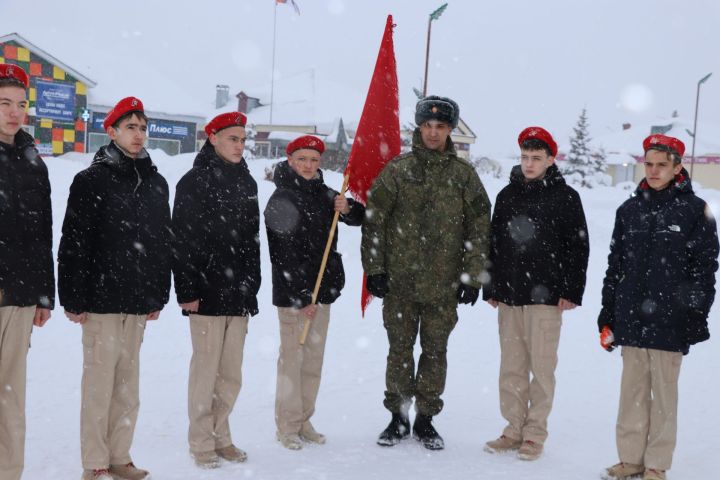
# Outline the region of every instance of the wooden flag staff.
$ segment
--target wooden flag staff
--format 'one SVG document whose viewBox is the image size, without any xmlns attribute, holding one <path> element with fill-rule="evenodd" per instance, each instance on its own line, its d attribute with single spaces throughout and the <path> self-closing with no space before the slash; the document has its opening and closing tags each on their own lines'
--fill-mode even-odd
<svg viewBox="0 0 720 480">
<path fill-rule="evenodd" d="M 319 271 L 312 296 L 311 304 L 314 305 L 316 304 L 322 280 L 332 244 L 335 234 L 340 213 L 339 211 L 335 211 L 331 227 Z M 304 345 L 311 325 L 311 319 L 306 317 L 302 334 L 299 341 L 300 345 Z M 342 187 L 340 192 L 340 196 L 344 196 L 348 186 L 349 180 L 349 175 L 345 175 Z"/>
</svg>

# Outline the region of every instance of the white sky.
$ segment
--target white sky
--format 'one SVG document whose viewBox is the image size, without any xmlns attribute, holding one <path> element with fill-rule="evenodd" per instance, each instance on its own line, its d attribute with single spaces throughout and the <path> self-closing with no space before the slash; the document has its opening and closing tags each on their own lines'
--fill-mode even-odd
<svg viewBox="0 0 720 480">
<path fill-rule="evenodd" d="M 642 126 L 678 110 L 685 119 L 693 115 L 697 81 L 711 71 L 715 75 L 702 86 L 699 132 L 702 136 L 702 122 L 720 123 L 720 2 L 713 0 L 508 0 L 504 1 L 450 0 L 446 12 L 433 25 L 428 93 L 450 96 L 460 103 L 461 114 L 479 137 L 473 154 L 513 154 L 518 131 L 532 123 L 547 127 L 560 143 L 566 143 L 582 107 L 587 107 L 593 136 L 601 136 L 627 122 Z M 175 83 L 168 91 L 188 91 L 188 98 L 176 98 L 177 102 L 211 107 L 217 82 L 252 88 L 270 83 L 273 0 L 123 0 L 0 0 L 1 34 L 16 32 L 105 86 L 113 80 L 119 96 L 136 94 L 139 83 L 160 83 L 148 92 L 163 91 L 162 83 Z M 427 17 L 444 0 L 296 0 L 302 13 L 298 17 L 289 5 L 278 7 L 276 75 L 282 77 L 313 68 L 319 85 L 338 85 L 342 87 L 316 94 L 327 111 L 350 120 L 360 114 L 388 12 L 393 14 L 402 111 L 412 110 L 415 100 L 412 87 L 422 87 Z M 153 98 L 143 98 L 147 109 L 152 110 Z"/>
</svg>

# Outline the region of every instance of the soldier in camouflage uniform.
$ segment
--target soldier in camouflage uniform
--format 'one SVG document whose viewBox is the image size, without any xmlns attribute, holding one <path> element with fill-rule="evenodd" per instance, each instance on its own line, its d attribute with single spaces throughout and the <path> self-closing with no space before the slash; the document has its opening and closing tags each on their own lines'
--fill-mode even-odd
<svg viewBox="0 0 720 480">
<path fill-rule="evenodd" d="M 458 303 L 474 304 L 478 297 L 488 250 L 490 202 L 476 171 L 468 162 L 458 157 L 449 133 L 458 125 L 459 106 L 448 98 L 432 96 L 420 100 L 416 108 L 416 124 L 411 152 L 398 156 L 389 163 L 374 182 L 368 196 L 367 217 L 363 225 L 362 260 L 369 292 L 379 298 L 384 298 L 383 317 L 389 340 L 384 406 L 393 414 L 391 422 L 378 438 L 378 445 L 389 446 L 397 444 L 410 434 L 408 410 L 414 396 L 417 415 L 413 427 L 413 436 L 428 449 L 444 449 L 444 441 L 430 423 L 444 405 L 440 397 L 444 389 L 447 369 L 446 353 L 448 338 L 456 323 Z M 422 351 L 416 373 L 412 350 L 419 332 Z"/>
</svg>

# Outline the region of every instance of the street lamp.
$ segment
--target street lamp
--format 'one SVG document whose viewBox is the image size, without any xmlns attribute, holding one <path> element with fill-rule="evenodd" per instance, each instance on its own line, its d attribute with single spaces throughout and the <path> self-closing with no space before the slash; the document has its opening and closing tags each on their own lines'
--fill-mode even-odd
<svg viewBox="0 0 720 480">
<path fill-rule="evenodd" d="M 423 97 L 427 96 L 427 86 L 428 68 L 430 47 L 431 27 L 433 20 L 437 20 L 442 14 L 449 4 L 445 3 L 434 11 L 429 15 L 428 26 L 427 40 L 426 49 L 425 70 L 423 88 Z"/>
<path fill-rule="evenodd" d="M 691 163 L 690 170 L 690 178 L 693 178 L 693 171 L 695 156 L 695 147 L 697 135 L 697 127 L 698 109 L 699 103 L 700 87 L 703 83 L 709 79 L 712 74 L 713 73 L 709 73 L 698 81 L 697 88 L 696 101 L 694 123 L 693 131 L 692 136 L 693 141 L 692 144 Z"/>
</svg>

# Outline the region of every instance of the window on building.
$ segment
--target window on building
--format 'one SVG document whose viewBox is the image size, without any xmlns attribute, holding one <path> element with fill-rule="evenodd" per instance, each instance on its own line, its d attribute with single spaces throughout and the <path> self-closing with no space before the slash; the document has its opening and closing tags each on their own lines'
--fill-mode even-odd
<svg viewBox="0 0 720 480">
<path fill-rule="evenodd" d="M 256 157 L 265 158 L 270 158 L 270 149 L 271 147 L 269 142 L 262 142 L 256 141 L 254 146 L 253 153 Z"/>
<path fill-rule="evenodd" d="M 87 149 L 88 153 L 92 153 L 97 152 L 99 148 L 109 143 L 110 140 L 107 134 L 103 133 L 88 133 L 88 142 Z"/>
<path fill-rule="evenodd" d="M 176 140 L 164 139 L 150 138 L 147 143 L 146 148 L 151 149 L 160 149 L 169 155 L 176 155 L 180 153 L 181 147 L 180 141 Z"/>
</svg>

